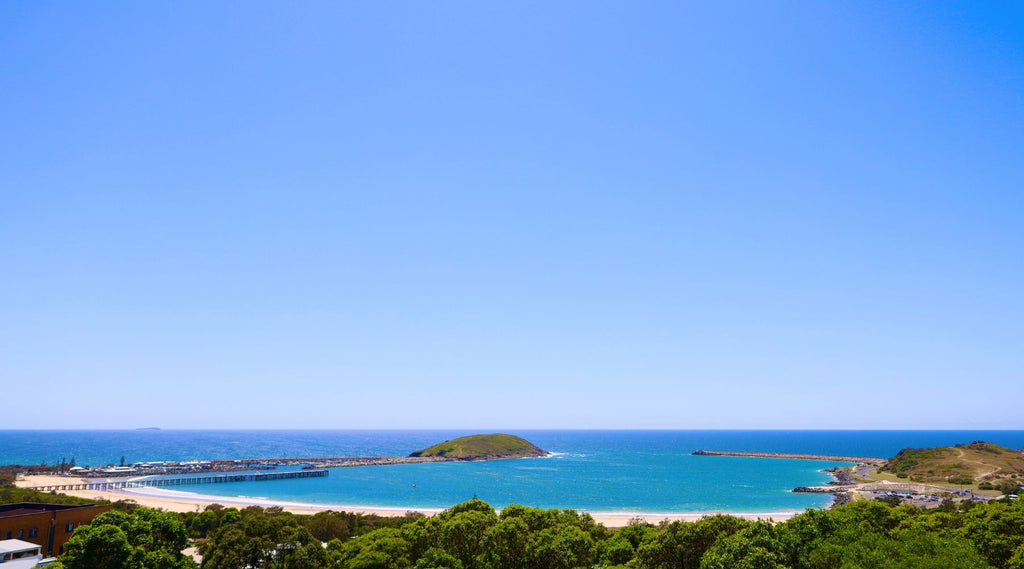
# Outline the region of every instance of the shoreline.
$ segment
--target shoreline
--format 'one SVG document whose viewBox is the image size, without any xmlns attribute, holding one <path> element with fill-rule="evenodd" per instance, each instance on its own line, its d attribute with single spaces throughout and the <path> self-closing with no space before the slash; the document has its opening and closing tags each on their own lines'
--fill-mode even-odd
<svg viewBox="0 0 1024 569">
<path fill-rule="evenodd" d="M 65 491 L 60 493 L 85 499 L 114 501 L 131 500 L 144 507 L 158 508 L 173 512 L 186 512 L 199 511 L 212 504 L 240 507 L 252 506 L 279 507 L 290 513 L 310 515 L 329 510 L 393 517 L 399 517 L 411 512 L 432 516 L 448 508 L 361 505 L 341 504 L 321 504 L 248 496 L 221 496 L 149 487 L 110 491 L 88 490 Z M 753 520 L 770 519 L 777 521 L 789 520 L 801 511 L 754 512 L 701 511 L 691 512 L 590 511 L 576 508 L 578 512 L 591 514 L 595 521 L 611 528 L 624 527 L 638 519 L 648 523 L 657 524 L 663 521 L 696 521 L 704 517 L 721 514 Z M 58 483 L 73 484 L 86 479 L 65 476 L 43 475 L 18 476 L 17 487 L 28 488 Z"/>
</svg>

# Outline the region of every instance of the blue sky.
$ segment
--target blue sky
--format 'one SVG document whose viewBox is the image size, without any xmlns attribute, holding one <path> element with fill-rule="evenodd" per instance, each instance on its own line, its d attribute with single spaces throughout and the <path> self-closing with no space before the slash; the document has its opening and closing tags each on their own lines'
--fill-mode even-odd
<svg viewBox="0 0 1024 569">
<path fill-rule="evenodd" d="M 1024 12 L 1019 3 L 589 2 L 9 3 L 0 6 L 0 373 L 4 386 L 0 428 L 879 428 L 1024 428 L 1020 402 L 1024 364 Z"/>
</svg>

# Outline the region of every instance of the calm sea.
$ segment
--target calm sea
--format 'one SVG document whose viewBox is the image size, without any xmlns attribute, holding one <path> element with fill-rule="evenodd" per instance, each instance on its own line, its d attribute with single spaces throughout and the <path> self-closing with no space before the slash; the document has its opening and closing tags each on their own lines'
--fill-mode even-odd
<svg viewBox="0 0 1024 569">
<path fill-rule="evenodd" d="M 925 447 L 984 440 L 1015 448 L 1024 448 L 1024 431 L 541 431 L 510 431 L 555 454 L 548 458 L 469 463 L 442 463 L 332 469 L 326 478 L 197 486 L 202 493 L 343 505 L 442 508 L 476 496 L 498 506 L 514 503 L 540 507 L 568 507 L 594 511 L 689 512 L 693 511 L 774 512 L 824 506 L 828 497 L 790 493 L 795 486 L 822 484 L 830 478 L 819 470 L 838 464 L 819 461 L 691 456 L 692 450 L 699 449 L 889 456 L 906 447 Z M 475 432 L 458 430 L 398 431 L 0 431 L 0 463 L 40 464 L 74 459 L 79 466 L 118 463 L 123 455 L 127 462 L 227 458 L 269 458 L 291 456 L 402 455 L 444 440 Z"/>
</svg>

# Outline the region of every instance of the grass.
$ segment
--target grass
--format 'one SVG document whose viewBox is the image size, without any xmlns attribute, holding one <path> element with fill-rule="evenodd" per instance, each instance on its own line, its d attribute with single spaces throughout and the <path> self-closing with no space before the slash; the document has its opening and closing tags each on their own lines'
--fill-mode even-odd
<svg viewBox="0 0 1024 569">
<path fill-rule="evenodd" d="M 946 485 L 952 487 L 977 488 L 977 484 L 983 481 L 996 482 L 1006 480 L 1019 480 L 1024 474 L 1024 454 L 991 443 L 979 442 L 948 447 L 938 447 L 922 449 L 907 448 L 901 451 L 887 463 L 887 472 L 879 472 L 878 477 L 896 481 L 929 483 Z M 898 473 L 906 474 L 907 478 L 897 478 Z M 964 479 L 964 484 L 957 484 L 957 479 Z"/>
<path fill-rule="evenodd" d="M 877 478 L 891 481 L 896 482 L 912 482 L 907 478 L 898 478 L 894 473 L 888 472 L 877 471 L 872 475 Z"/>
<path fill-rule="evenodd" d="M 459 459 L 479 459 L 508 458 L 526 456 L 543 456 L 545 452 L 522 438 L 507 434 L 487 434 L 462 437 L 448 441 L 414 452 L 409 456 L 439 457 Z"/>
</svg>

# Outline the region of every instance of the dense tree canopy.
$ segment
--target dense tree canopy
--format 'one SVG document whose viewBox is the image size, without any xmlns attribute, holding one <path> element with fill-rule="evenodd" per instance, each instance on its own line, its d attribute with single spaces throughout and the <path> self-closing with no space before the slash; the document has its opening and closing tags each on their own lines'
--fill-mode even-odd
<svg viewBox="0 0 1024 569">
<path fill-rule="evenodd" d="M 1024 504 L 1008 502 L 927 510 L 872 501 L 856 502 L 829 510 L 810 510 L 783 523 L 755 522 L 724 515 L 709 516 L 692 523 L 635 524 L 614 531 L 594 522 L 590 516 L 570 510 L 545 510 L 512 505 L 498 513 L 484 501 L 470 500 L 431 518 L 407 518 L 392 526 L 352 533 L 342 514 L 332 512 L 304 517 L 255 508 L 244 509 L 240 521 L 222 526 L 203 547 L 208 556 L 203 568 L 240 567 L 330 567 L 353 569 L 445 568 L 450 569 L 559 569 L 605 567 L 629 567 L 639 569 L 731 569 L 934 568 L 947 567 L 1024 569 Z M 321 555 L 308 539 L 317 531 L 317 543 L 332 534 Z M 307 530 L 286 532 L 289 527 Z M 281 544 L 290 544 L 283 554 Z"/>
<path fill-rule="evenodd" d="M 555 569 L 624 567 L 638 569 L 945 569 L 1024 569 L 1024 501 L 1002 501 L 985 504 L 946 505 L 928 510 L 876 501 L 858 501 L 829 510 L 810 510 L 785 522 L 751 521 L 724 515 L 709 516 L 695 522 L 638 523 L 611 531 L 586 514 L 568 510 L 545 510 L 510 504 L 499 513 L 482 500 L 470 500 L 429 518 L 418 515 L 390 518 L 328 511 L 309 516 L 292 515 L 277 508 L 248 507 L 241 510 L 214 505 L 201 512 L 177 514 L 142 508 L 131 511 L 109 511 L 75 532 L 60 560 L 65 569 L 195 569 L 194 561 L 180 554 L 190 536 L 201 539 L 202 569 L 407 569 Z"/>
<path fill-rule="evenodd" d="M 108 569 L 113 568 L 136 569 L 191 569 L 195 567 L 193 560 L 180 553 L 188 545 L 188 536 L 185 526 L 176 514 L 150 509 L 140 508 L 131 512 L 112 510 L 97 516 L 90 524 L 78 528 L 67 543 L 60 561 L 65 569 Z"/>
</svg>

